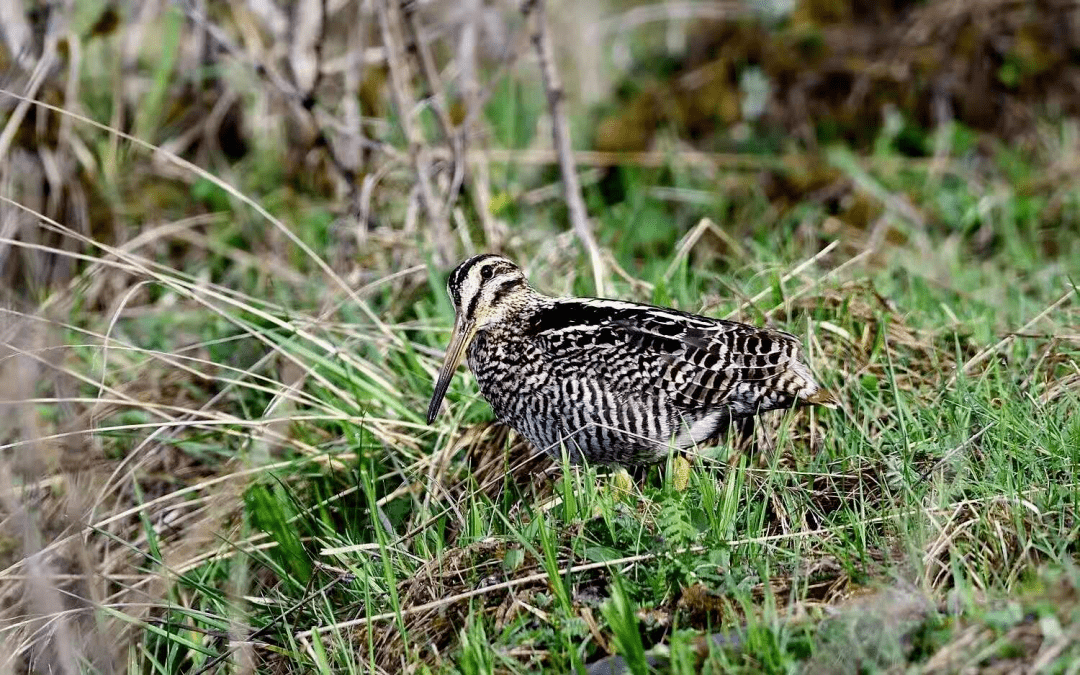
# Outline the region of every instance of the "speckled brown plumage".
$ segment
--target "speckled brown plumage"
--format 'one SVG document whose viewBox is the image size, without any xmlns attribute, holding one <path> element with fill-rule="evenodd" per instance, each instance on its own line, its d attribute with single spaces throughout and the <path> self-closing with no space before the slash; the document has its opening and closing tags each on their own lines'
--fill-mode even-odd
<svg viewBox="0 0 1080 675">
<path fill-rule="evenodd" d="M 482 393 L 500 419 L 542 449 L 557 456 L 564 445 L 572 461 L 637 465 L 663 460 L 672 446 L 682 450 L 717 437 L 733 422 L 766 411 L 808 403 L 834 405 L 831 395 L 818 385 L 802 360 L 800 342 L 789 333 L 652 306 L 612 300 L 550 297 L 531 289 L 519 267 L 503 257 L 486 254 L 467 259 L 451 273 L 446 287 L 457 312 L 454 334 L 429 410 L 429 423 L 436 416 L 447 385 L 464 352 Z"/>
</svg>

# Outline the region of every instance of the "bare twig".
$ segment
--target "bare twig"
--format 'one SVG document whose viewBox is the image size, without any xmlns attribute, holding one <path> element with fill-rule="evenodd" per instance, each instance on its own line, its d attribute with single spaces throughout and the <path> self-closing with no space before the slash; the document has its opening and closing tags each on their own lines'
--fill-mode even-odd
<svg viewBox="0 0 1080 675">
<path fill-rule="evenodd" d="M 529 31 L 538 59 L 551 117 L 554 142 L 558 155 L 567 204 L 574 231 L 589 254 L 597 295 L 604 296 L 604 264 L 589 221 L 574 162 L 568 121 L 564 110 L 564 92 L 556 69 L 551 41 L 547 31 L 544 0 L 525 0 L 521 10 L 530 26 Z"/>
<path fill-rule="evenodd" d="M 358 173 L 363 164 L 364 158 L 364 129 L 362 117 L 365 111 L 361 110 L 359 96 L 363 79 L 365 65 L 363 55 L 366 38 L 366 31 L 352 30 L 348 38 L 348 66 L 343 75 L 344 95 L 341 100 L 343 122 L 345 126 L 342 135 L 342 162 Z M 367 18 L 364 13 L 362 3 L 358 3 L 353 8 L 355 25 L 362 25 Z M 360 232 L 365 231 L 367 221 L 360 221 Z M 359 198 L 353 205 L 359 211 Z"/>
<path fill-rule="evenodd" d="M 482 7 L 482 0 L 464 0 L 463 4 L 465 17 L 458 43 L 458 58 L 461 88 L 466 106 L 466 115 L 461 127 L 462 138 L 470 138 L 469 130 L 481 119 L 480 110 L 482 106 L 480 88 L 477 76 L 477 50 L 480 14 Z M 465 161 L 469 169 L 471 197 L 479 216 L 488 246 L 497 249 L 501 247 L 504 231 L 491 213 L 490 175 L 488 162 L 484 153 L 476 153 L 476 158 L 472 159 L 472 153 L 466 153 Z"/>
<path fill-rule="evenodd" d="M 6 159 L 8 152 L 16 134 L 19 129 L 39 90 L 43 86 L 56 58 L 55 39 L 50 39 L 46 44 L 44 51 L 31 74 L 26 87 L 25 98 L 19 101 L 0 134 L 0 159 Z"/>
<path fill-rule="evenodd" d="M 301 100 L 304 95 L 281 74 L 271 61 L 262 59 L 232 42 L 228 33 L 209 20 L 205 13 L 191 1 L 187 0 L 180 4 L 188 19 L 203 30 L 210 39 L 234 59 L 243 64 L 259 77 L 270 84 L 279 92 L 290 99 Z M 279 33 L 281 29 L 275 29 L 276 17 L 263 16 L 259 11 L 254 14 L 271 23 L 271 33 Z M 267 7 L 278 9 L 272 5 L 265 5 Z M 287 19 L 280 19 L 283 21 L 287 23 Z"/>
<path fill-rule="evenodd" d="M 324 73 L 321 45 L 325 31 L 327 10 L 325 0 L 312 2 L 313 9 L 296 9 L 305 19 L 296 30 L 304 35 L 301 41 L 295 34 L 290 45 L 290 63 L 296 82 L 291 82 L 279 72 L 272 60 L 253 55 L 234 44 L 226 32 L 209 20 L 204 10 L 189 0 L 180 3 L 188 18 L 233 59 L 247 67 L 261 80 L 271 85 L 285 100 L 296 117 L 312 134 L 311 147 L 323 147 L 332 167 L 348 191 L 350 200 L 354 204 L 358 203 L 359 196 L 356 184 L 358 165 L 351 154 L 342 159 L 325 128 L 330 127 L 339 133 L 358 141 L 362 146 L 393 153 L 392 149 L 364 138 L 356 131 L 359 127 L 336 118 L 316 105 L 315 90 Z M 254 14 L 265 21 L 274 35 L 282 35 L 289 24 L 273 3 L 258 3 Z M 111 126 L 120 127 L 118 121 L 114 120 Z"/>
<path fill-rule="evenodd" d="M 288 61 L 291 68 L 295 85 L 302 94 L 305 101 L 310 101 L 318 86 L 321 74 L 321 52 L 325 34 L 326 14 L 325 0 L 301 0 L 292 7 L 293 20 L 288 42 Z"/>
<path fill-rule="evenodd" d="M 449 213 L 454 206 L 466 177 L 468 178 L 474 206 L 481 219 L 488 245 L 498 249 L 501 238 L 489 208 L 490 196 L 486 158 L 473 159 L 477 169 L 475 173 L 467 171 L 470 163 L 465 150 L 471 125 L 480 119 L 479 115 L 467 115 L 462 125 L 455 126 L 449 114 L 446 94 L 433 56 L 417 11 L 417 3 L 413 0 L 398 0 L 409 34 L 409 39 L 420 66 L 420 70 L 431 96 L 431 104 L 441 131 L 451 150 L 453 166 L 451 185 L 444 201 L 445 212 Z M 475 70 L 476 20 L 477 7 L 472 7 L 465 19 L 459 47 L 461 87 L 470 111 L 478 104 L 478 89 Z"/>
<path fill-rule="evenodd" d="M 415 104 L 409 94 L 407 64 L 404 62 L 391 26 L 390 17 L 392 10 L 389 0 L 379 0 L 376 4 L 379 23 L 389 68 L 391 97 L 408 144 L 410 157 L 413 163 L 418 183 L 420 198 L 434 229 L 434 245 L 441 265 L 449 265 L 453 258 L 453 242 L 446 213 L 437 198 L 431 179 L 431 168 L 430 153 L 418 128 L 413 123 L 412 114 Z"/>
<path fill-rule="evenodd" d="M 744 17 L 751 13 L 752 9 L 748 4 L 740 2 L 685 2 L 672 1 L 638 6 L 600 21 L 589 32 L 601 40 L 608 35 L 622 36 L 640 25 L 661 21 L 715 20 L 720 21 Z"/>
<path fill-rule="evenodd" d="M 431 102 L 439 127 L 451 150 L 453 159 L 453 167 L 451 185 L 444 201 L 444 213 L 448 213 L 455 203 L 464 179 L 465 168 L 464 159 L 464 136 L 458 132 L 449 115 L 445 92 L 429 44 L 422 39 L 423 31 L 416 11 L 417 7 L 415 0 L 399 0 L 399 7 L 404 19 L 412 49 L 416 55 L 421 74 L 430 92 Z"/>
</svg>

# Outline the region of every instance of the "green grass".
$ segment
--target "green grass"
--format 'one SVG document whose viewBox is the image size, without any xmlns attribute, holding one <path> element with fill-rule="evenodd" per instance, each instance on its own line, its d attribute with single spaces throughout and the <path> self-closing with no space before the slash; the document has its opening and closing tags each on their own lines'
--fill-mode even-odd
<svg viewBox="0 0 1080 675">
<path fill-rule="evenodd" d="M 217 527 L 198 554 L 179 561 L 152 521 L 146 495 L 140 498 L 143 535 L 127 542 L 130 569 L 168 580 L 169 591 L 145 620 L 130 657 L 131 667 L 148 672 L 195 672 L 234 650 L 221 636 L 258 633 L 249 650 L 261 667 L 363 673 L 370 665 L 421 662 L 436 672 L 566 672 L 616 651 L 634 673 L 648 672 L 646 653 L 678 672 L 716 671 L 779 672 L 840 657 L 844 669 L 861 670 L 924 664 L 970 626 L 988 626 L 1000 639 L 983 641 L 977 664 L 1010 658 L 1007 638 L 1021 626 L 1048 634 L 1047 573 L 1073 596 L 1080 428 L 1075 387 L 1057 390 L 1076 355 L 1076 342 L 1019 336 L 952 382 L 959 367 L 1071 289 L 1065 275 L 1025 275 L 994 256 L 973 267 L 948 259 L 931 261 L 956 273 L 944 286 L 897 267 L 852 270 L 852 282 L 823 277 L 820 267 L 781 284 L 782 273 L 799 262 L 789 250 L 753 246 L 752 258 L 726 274 L 685 262 L 664 278 L 673 253 L 639 262 L 640 240 L 622 245 L 619 264 L 655 286 L 652 298 L 697 312 L 713 296 L 715 316 L 737 307 L 726 288 L 765 296 L 745 317 L 765 313 L 809 344 L 814 367 L 841 396 L 842 410 L 776 415 L 775 451 L 727 462 L 725 449 L 703 449 L 686 493 L 676 493 L 656 468 L 625 497 L 595 468 L 554 467 L 553 477 L 525 477 L 526 485 L 554 480 L 541 498 L 508 484 L 480 489 L 456 440 L 491 416 L 469 375 L 460 375 L 434 428 L 421 424 L 435 359 L 452 320 L 435 278 L 413 290 L 413 305 L 397 317 L 383 314 L 389 337 L 344 305 L 341 324 L 309 323 L 303 312 L 203 296 L 197 288 L 163 283 L 196 301 L 193 319 L 212 355 L 214 388 L 232 392 L 160 443 L 201 466 L 225 461 L 236 500 L 214 506 L 216 484 L 161 496 L 180 511 L 212 517 Z M 163 366 L 125 336 L 153 335 L 164 351 L 183 314 L 169 311 L 114 325 L 107 380 Z M 122 457 L 158 419 L 136 402 L 137 419 L 119 411 L 100 419 L 98 437 Z M 681 227 L 661 224 L 662 203 L 641 199 L 637 212 L 657 225 L 648 247 L 674 252 Z M 903 594 L 918 598 L 917 607 L 870 612 L 858 604 L 865 594 L 881 599 Z M 529 449 L 516 443 L 485 448 L 512 468 Z M 1062 330 L 1076 315 L 1059 309 L 1037 331 Z M 608 281 L 620 297 L 642 297 L 642 290 L 613 275 Z M 291 390 L 279 379 L 287 362 L 303 376 Z M 736 637 L 710 649 L 701 637 L 712 633 Z M 270 349 L 281 364 L 275 373 L 259 363 Z M 1054 620 L 1074 631 L 1075 609 Z M 1078 656 L 1074 642 L 1055 662 Z M 215 312 L 223 331 L 206 331 Z M 223 352 L 211 342 L 236 337 Z"/>
<path fill-rule="evenodd" d="M 626 658 L 630 672 L 647 672 L 646 652 L 670 661 L 673 672 L 696 672 L 701 660 L 716 671 L 779 672 L 828 660 L 846 639 L 845 668 L 865 670 L 926 662 L 959 631 L 984 623 L 1005 636 L 1019 625 L 1035 625 L 1016 609 L 1002 619 L 987 607 L 1038 604 L 1042 573 L 1074 579 L 1080 427 L 1075 390 L 1055 391 L 1075 355 L 1075 343 L 1020 337 L 952 383 L 956 368 L 996 341 L 1006 326 L 1020 326 L 1069 287 L 1061 275 L 1033 281 L 1025 290 L 992 287 L 997 273 L 968 268 L 942 288 L 897 270 L 862 270 L 847 284 L 810 275 L 781 285 L 779 272 L 798 261 L 777 258 L 752 261 L 762 273 L 727 279 L 747 296 L 766 291 L 759 308 L 810 344 L 815 369 L 841 394 L 842 410 L 778 415 L 775 452 L 726 462 L 704 448 L 686 493 L 676 493 L 656 468 L 625 497 L 595 468 L 554 467 L 553 486 L 537 500 L 511 485 L 480 488 L 455 440 L 491 416 L 468 374 L 459 376 L 434 429 L 420 423 L 435 358 L 452 317 L 430 286 L 417 292 L 414 329 L 398 328 L 386 317 L 398 345 L 362 324 L 299 330 L 302 316 L 229 311 L 232 325 L 305 369 L 287 415 L 269 414 L 284 390 L 244 383 L 220 410 L 259 423 L 230 436 L 210 426 L 177 442 L 180 454 L 205 462 L 208 453 L 259 471 L 238 484 L 244 501 L 229 507 L 208 560 L 168 564 L 149 521 L 136 567 L 171 578 L 170 599 L 138 642 L 130 665 L 153 672 L 197 671 L 230 649 L 218 634 L 260 630 L 252 652 L 264 667 L 363 673 L 370 665 L 421 661 L 436 672 L 569 671 L 614 651 Z M 716 275 L 689 264 L 665 285 L 667 297 L 684 309 L 702 309 L 682 299 L 726 294 Z M 865 613 L 857 597 L 908 594 L 920 599 L 915 617 Z M 529 450 L 516 443 L 485 449 L 512 466 Z M 699 636 L 711 633 L 739 636 L 724 646 L 703 649 Z M 981 663 L 1007 658 L 1005 642 L 986 644 Z M 108 435 L 110 445 L 131 446 L 138 436 L 123 431 Z M 633 297 L 636 291 L 612 276 L 617 295 Z M 731 300 L 711 311 L 718 316 L 736 305 Z M 328 354 L 326 344 L 339 344 L 347 354 Z M 1058 662 L 1077 655 L 1075 643 Z M 284 420 L 270 431 L 266 417 Z"/>
<path fill-rule="evenodd" d="M 814 370 L 841 399 L 840 410 L 805 410 L 768 416 L 772 450 L 749 456 L 721 447 L 699 449 L 687 491 L 674 491 L 667 466 L 653 467 L 625 493 L 607 469 L 531 460 L 532 448 L 497 428 L 469 373 L 458 374 L 435 425 L 423 423 L 432 380 L 454 316 L 428 248 L 380 229 L 340 268 L 321 265 L 297 241 L 328 259 L 341 242 L 318 195 L 283 189 L 272 147 L 255 150 L 233 193 L 203 174 L 176 189 L 216 222 L 174 251 L 165 245 L 130 251 L 112 248 L 59 222 L 49 227 L 88 249 L 75 280 L 43 301 L 40 313 L 4 311 L 63 345 L 49 367 L 66 377 L 65 394 L 43 384 L 23 395 L 37 410 L 41 436 L 0 437 L 3 452 L 30 453 L 47 444 L 86 444 L 105 468 L 85 485 L 60 470 L 44 488 L 94 506 L 43 547 L 52 554 L 78 543 L 94 556 L 94 589 L 67 589 L 99 632 L 123 646 L 132 672 L 193 673 L 251 665 L 260 672 L 392 673 L 405 666 L 434 673 L 571 672 L 617 654 L 630 672 L 921 672 L 1038 663 L 1052 672 L 1073 672 L 1080 661 L 1077 497 L 1080 493 L 1079 245 L 1080 192 L 1066 182 L 1034 195 L 1022 183 L 1058 158 L 1001 148 L 975 167 L 970 145 L 960 144 L 943 176 L 894 154 L 887 138 L 869 159 L 835 148 L 820 159 L 886 215 L 883 244 L 865 253 L 875 222 L 860 224 L 839 205 L 804 196 L 785 206 L 753 187 L 726 191 L 682 166 L 614 168 L 586 189 L 598 239 L 614 261 L 605 283 L 611 295 L 778 326 L 802 338 Z M 506 251 L 525 264 L 536 286 L 555 293 L 592 293 L 586 259 L 567 236 L 564 208 L 556 199 L 526 204 L 520 196 L 558 178 L 552 171 L 493 166 L 492 191 L 513 231 Z M 486 116 L 501 146 L 527 148 L 544 102 L 536 90 L 515 80 L 494 92 Z M 0 581 L 11 583 L 33 563 L 2 539 Z M 162 59 L 146 96 L 149 111 L 160 110 L 174 64 Z M 5 629 L 27 651 L 42 638 L 29 620 Z M 391 221 L 409 210 L 400 184 L 384 196 Z M 283 219 L 273 226 L 238 197 L 242 193 Z M 51 348 L 36 343 L 15 356 L 45 359 Z M 150 136 L 164 132 L 144 113 L 135 127 Z M 846 227 L 830 234 L 823 224 L 839 214 Z M 78 425 L 65 416 L 65 405 L 86 412 Z M 121 165 L 142 149 L 122 144 Z M 471 241 L 484 236 L 468 217 Z"/>
</svg>

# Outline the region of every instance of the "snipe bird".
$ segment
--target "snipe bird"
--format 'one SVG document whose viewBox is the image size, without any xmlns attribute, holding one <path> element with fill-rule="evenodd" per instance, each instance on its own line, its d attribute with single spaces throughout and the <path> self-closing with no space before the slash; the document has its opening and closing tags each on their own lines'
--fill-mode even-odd
<svg viewBox="0 0 1080 675">
<path fill-rule="evenodd" d="M 456 312 L 453 334 L 428 409 L 428 424 L 435 420 L 449 384 L 464 355 L 496 417 L 540 448 L 558 458 L 564 446 L 571 461 L 632 466 L 662 461 L 672 447 L 681 450 L 718 438 L 732 424 L 766 411 L 803 404 L 836 405 L 833 396 L 817 383 L 802 358 L 799 340 L 789 333 L 648 305 L 604 299 L 550 297 L 532 289 L 520 267 L 500 255 L 481 254 L 464 261 L 449 275 L 447 290 Z"/>
</svg>

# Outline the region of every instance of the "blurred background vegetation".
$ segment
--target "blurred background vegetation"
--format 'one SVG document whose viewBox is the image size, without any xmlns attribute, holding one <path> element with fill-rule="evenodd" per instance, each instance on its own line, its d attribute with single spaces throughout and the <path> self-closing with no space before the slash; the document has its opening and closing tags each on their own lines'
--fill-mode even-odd
<svg viewBox="0 0 1080 675">
<path fill-rule="evenodd" d="M 1080 268 L 1080 5 L 1066 0 L 780 0 L 711 1 L 552 0 L 150 0 L 139 2 L 14 0 L 0 6 L 0 631 L 10 672 L 307 670 L 564 671 L 619 653 L 633 673 L 657 662 L 651 646 L 665 643 L 664 668 L 782 670 L 1066 668 L 1080 641 L 1076 588 L 1077 322 L 1073 284 Z M 847 398 L 842 416 L 793 415 L 768 472 L 750 462 L 696 477 L 689 503 L 654 472 L 639 487 L 649 505 L 635 511 L 576 475 L 512 462 L 528 449 L 495 426 L 469 378 L 460 379 L 435 429 L 421 421 L 452 313 L 442 285 L 455 261 L 488 249 L 519 259 L 537 287 L 554 293 L 605 294 L 788 328 L 806 340 L 816 369 Z M 597 260 L 566 206 L 550 103 L 561 92 Z M 892 638 L 838 665 L 826 658 L 867 642 L 865 622 L 880 622 Z M 553 93 L 540 74 L 536 35 L 550 43 L 563 91 Z M 702 636 L 734 625 L 742 638 L 711 643 Z M 802 530 L 816 543 L 763 543 Z M 971 525 L 937 527 L 932 508 Z M 853 529 L 836 540 L 820 533 L 839 526 Z M 896 529 L 872 527 L 903 512 Z M 565 570 L 596 563 L 572 582 Z"/>
</svg>

